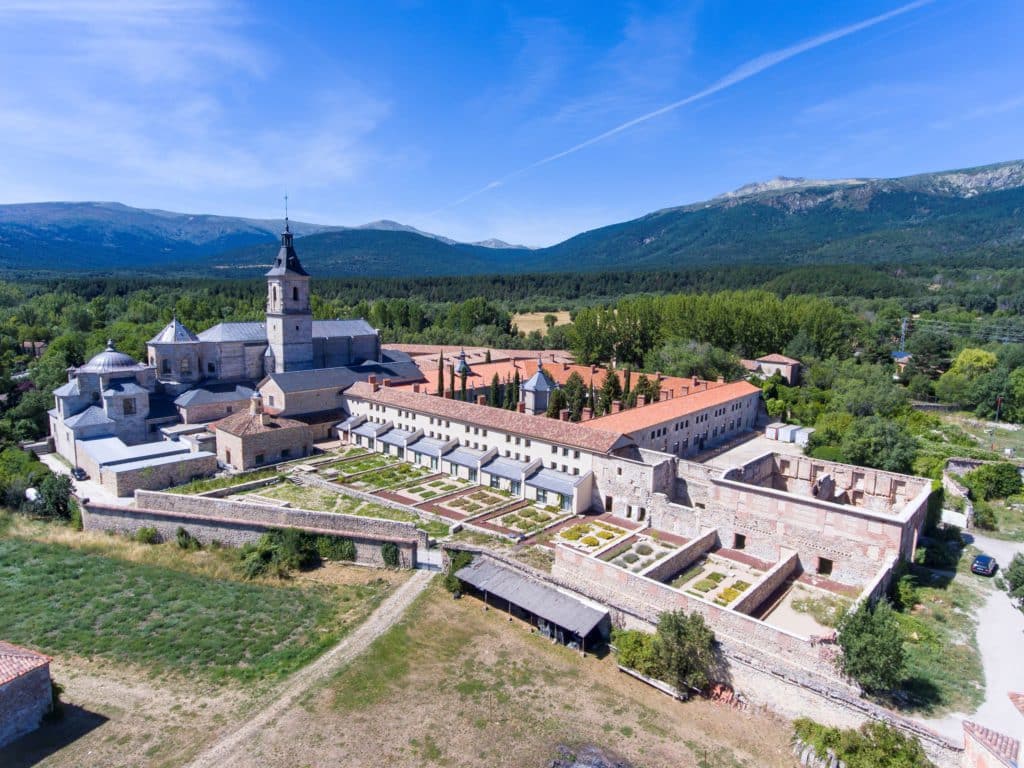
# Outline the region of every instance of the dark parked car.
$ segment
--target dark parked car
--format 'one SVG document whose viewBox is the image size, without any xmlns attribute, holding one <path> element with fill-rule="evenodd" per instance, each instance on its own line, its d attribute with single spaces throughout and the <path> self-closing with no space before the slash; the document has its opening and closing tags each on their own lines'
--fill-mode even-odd
<svg viewBox="0 0 1024 768">
<path fill-rule="evenodd" d="M 976 574 L 987 576 L 992 576 L 996 571 L 998 566 L 996 561 L 993 557 L 982 554 L 975 557 L 971 566 L 971 571 Z"/>
<path fill-rule="evenodd" d="M 81 481 L 87 479 L 88 477 L 87 473 L 80 467 L 74 467 L 71 472 L 72 476 L 77 480 Z"/>
</svg>

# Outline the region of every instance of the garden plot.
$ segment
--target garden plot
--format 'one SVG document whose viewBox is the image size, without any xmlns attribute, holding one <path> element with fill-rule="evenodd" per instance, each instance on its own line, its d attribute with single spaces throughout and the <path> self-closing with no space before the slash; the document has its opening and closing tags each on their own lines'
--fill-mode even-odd
<svg viewBox="0 0 1024 768">
<path fill-rule="evenodd" d="M 513 510 L 488 520 L 493 525 L 499 526 L 514 532 L 529 535 L 557 522 L 569 518 L 573 513 L 564 511 L 556 506 L 545 506 L 532 505 Z"/>
<path fill-rule="evenodd" d="M 446 509 L 459 515 L 465 519 L 485 512 L 508 503 L 513 497 L 509 494 L 500 490 L 481 487 L 468 494 L 461 495 L 456 498 L 437 502 L 436 506 L 442 511 Z"/>
<path fill-rule="evenodd" d="M 468 481 L 457 478 L 443 476 L 421 483 L 414 484 L 401 488 L 402 495 L 412 499 L 414 503 L 419 503 L 466 488 L 471 485 Z M 424 470 L 422 477 L 430 475 L 429 471 Z"/>
<path fill-rule="evenodd" d="M 762 571 L 732 560 L 711 555 L 707 555 L 670 581 L 670 586 L 692 595 L 715 603 L 724 607 L 733 604 L 762 575 Z"/>
<path fill-rule="evenodd" d="M 610 544 L 615 540 L 630 533 L 625 529 L 600 520 L 594 520 L 578 523 L 558 530 L 553 539 L 553 543 L 561 543 L 589 554 L 594 552 Z"/>
<path fill-rule="evenodd" d="M 656 537 L 647 535 L 636 535 L 604 554 L 601 559 L 637 574 L 678 549 L 679 545 L 661 540 Z"/>
<path fill-rule="evenodd" d="M 431 474 L 430 470 L 423 467 L 418 467 L 404 462 L 385 467 L 377 471 L 371 471 L 349 480 L 341 479 L 345 485 L 354 489 L 366 492 L 372 492 L 387 489 L 399 488 L 405 485 L 412 484 Z"/>
<path fill-rule="evenodd" d="M 397 458 L 381 454 L 366 454 L 356 458 L 332 463 L 318 467 L 320 472 L 327 470 L 336 470 L 341 479 L 369 470 L 380 469 L 398 462 Z"/>
</svg>

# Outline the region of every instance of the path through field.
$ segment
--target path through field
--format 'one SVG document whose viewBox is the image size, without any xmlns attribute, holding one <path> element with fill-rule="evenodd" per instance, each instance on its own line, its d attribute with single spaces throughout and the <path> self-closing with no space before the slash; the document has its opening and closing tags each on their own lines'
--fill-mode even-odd
<svg viewBox="0 0 1024 768">
<path fill-rule="evenodd" d="M 337 645 L 314 662 L 295 673 L 263 709 L 257 712 L 238 729 L 209 746 L 189 764 L 189 768 L 219 768 L 233 763 L 248 746 L 255 736 L 291 707 L 313 686 L 342 667 L 367 649 L 371 643 L 397 621 L 414 600 L 426 587 L 434 574 L 425 570 L 419 570 L 382 603 L 367 620 Z"/>
</svg>

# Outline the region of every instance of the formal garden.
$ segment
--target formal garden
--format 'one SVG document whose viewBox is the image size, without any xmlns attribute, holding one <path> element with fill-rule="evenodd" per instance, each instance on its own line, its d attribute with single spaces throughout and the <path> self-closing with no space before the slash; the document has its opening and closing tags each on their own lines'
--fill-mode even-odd
<svg viewBox="0 0 1024 768">
<path fill-rule="evenodd" d="M 708 555 L 691 565 L 669 582 L 673 588 L 683 591 L 692 596 L 707 600 L 723 607 L 733 604 L 762 575 L 762 571 L 733 561 Z"/>
<path fill-rule="evenodd" d="M 553 543 L 560 543 L 589 554 L 599 550 L 628 533 L 626 529 L 613 525 L 602 520 L 590 520 L 585 522 L 581 522 L 558 530 L 552 539 Z"/>
<path fill-rule="evenodd" d="M 628 539 L 620 545 L 601 555 L 601 559 L 633 572 L 639 573 L 678 549 L 679 545 L 665 541 L 654 535 L 636 535 Z"/>
<path fill-rule="evenodd" d="M 557 506 L 551 505 L 544 506 L 537 504 L 518 508 L 491 519 L 487 522 L 528 536 L 571 516 L 572 512 L 566 512 Z"/>
<path fill-rule="evenodd" d="M 470 487 L 471 483 L 465 480 L 448 476 L 434 477 L 426 482 L 408 484 L 401 487 L 401 495 L 408 498 L 414 503 L 426 501 L 455 492 L 461 489 Z M 437 474 L 419 466 L 422 473 L 419 477 L 430 477 Z"/>
</svg>

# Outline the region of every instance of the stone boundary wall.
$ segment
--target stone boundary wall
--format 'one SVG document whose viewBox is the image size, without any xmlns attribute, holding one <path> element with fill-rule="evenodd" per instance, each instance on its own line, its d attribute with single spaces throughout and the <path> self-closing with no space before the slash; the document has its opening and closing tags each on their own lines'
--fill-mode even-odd
<svg viewBox="0 0 1024 768">
<path fill-rule="evenodd" d="M 273 476 L 256 480 L 246 481 L 240 482 L 239 484 L 203 492 L 194 495 L 198 497 L 207 498 L 223 498 L 232 495 L 276 484 L 284 479 L 280 476 Z M 186 494 L 176 494 L 179 495 L 188 495 Z"/>
<path fill-rule="evenodd" d="M 270 505 L 180 495 L 148 491 L 137 491 L 135 504 L 143 510 L 189 515 L 196 518 L 216 519 L 234 522 L 256 522 L 267 528 L 280 528 L 291 527 L 329 535 L 343 536 L 355 540 L 358 550 L 360 540 L 377 544 L 388 541 L 398 544 L 401 551 L 406 547 L 412 549 L 408 567 L 415 567 L 417 551 L 428 548 L 428 536 L 411 523 L 333 513 L 281 507 Z"/>
<path fill-rule="evenodd" d="M 791 552 L 762 575 L 761 579 L 751 586 L 732 606 L 732 610 L 743 614 L 750 615 L 777 590 L 799 569 L 799 555 L 795 552 Z"/>
<path fill-rule="evenodd" d="M 19 737 L 37 729 L 45 716 L 52 708 L 52 695 L 49 662 L 0 686 L 0 749 Z"/>
<path fill-rule="evenodd" d="M 965 522 L 968 529 L 973 528 L 974 512 L 974 506 L 970 496 L 969 489 L 957 480 L 945 469 L 942 474 L 942 486 L 945 492 L 952 496 L 962 499 L 964 510 Z"/>
<path fill-rule="evenodd" d="M 689 542 L 673 554 L 654 563 L 645 571 L 641 571 L 640 575 L 661 582 L 674 573 L 685 569 L 715 546 L 718 542 L 717 530 L 712 529 Z"/>
<path fill-rule="evenodd" d="M 417 544 L 414 540 L 371 536 L 328 529 L 321 529 L 304 525 L 286 525 L 274 524 L 261 520 L 249 520 L 222 518 L 206 515 L 195 515 L 186 513 L 96 505 L 91 504 L 83 507 L 83 525 L 86 530 L 104 530 L 133 536 L 142 527 L 153 527 L 162 541 L 173 541 L 180 526 L 205 545 L 213 543 L 235 547 L 255 542 L 266 532 L 284 527 L 296 528 L 311 534 L 350 538 L 356 546 L 355 564 L 373 567 L 384 567 L 380 546 L 386 541 L 391 541 L 399 547 L 399 567 L 415 568 L 417 564 Z"/>
</svg>

